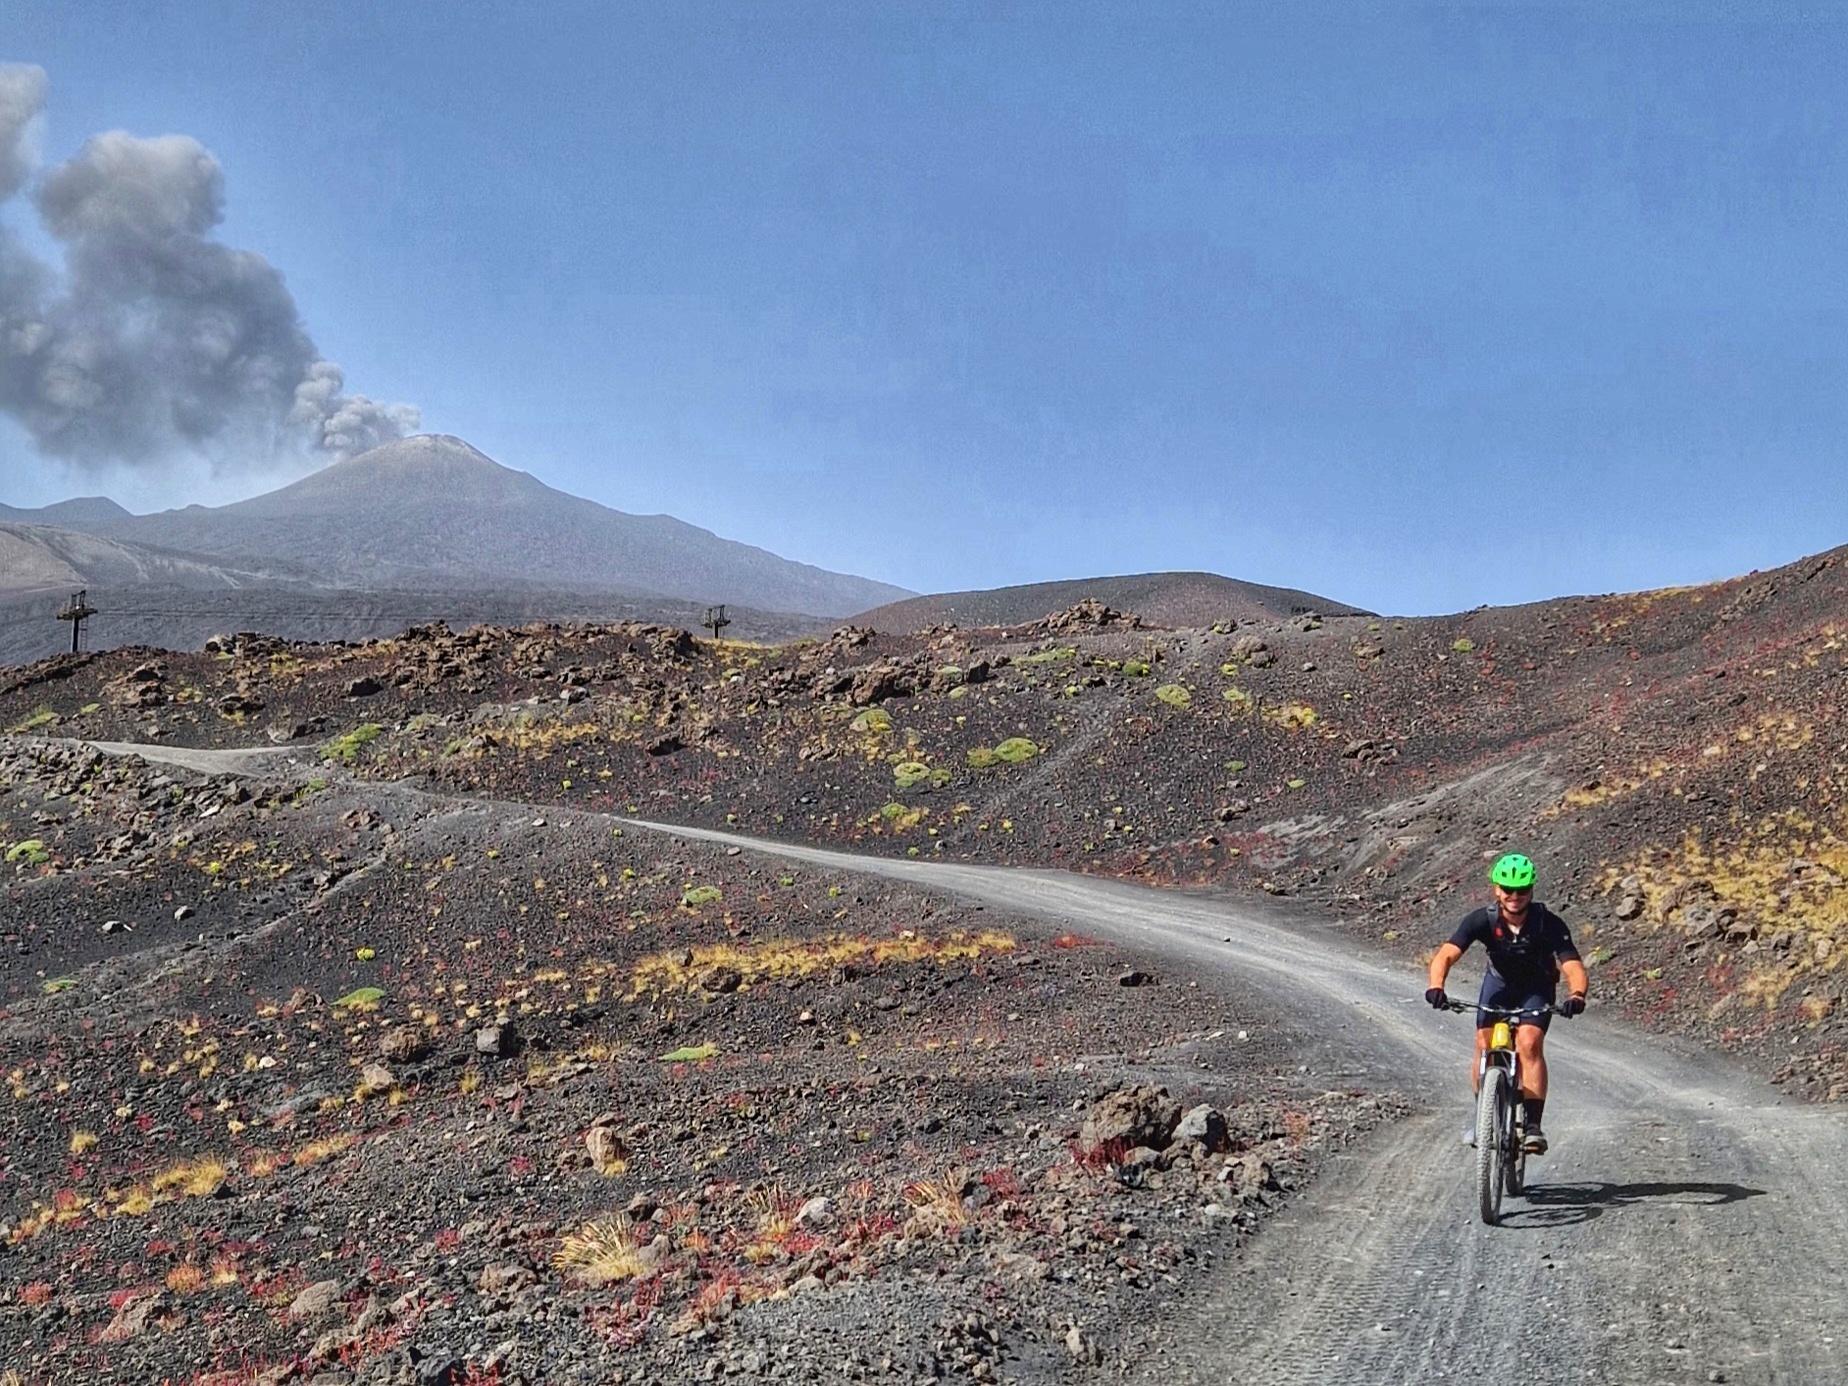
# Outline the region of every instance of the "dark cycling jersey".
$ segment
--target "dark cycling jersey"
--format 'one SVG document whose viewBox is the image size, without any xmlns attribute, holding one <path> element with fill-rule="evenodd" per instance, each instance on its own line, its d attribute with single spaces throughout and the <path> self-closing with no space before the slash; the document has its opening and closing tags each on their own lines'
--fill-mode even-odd
<svg viewBox="0 0 1848 1386">
<path fill-rule="evenodd" d="M 1449 941 L 1465 953 L 1472 944 L 1481 943 L 1488 953 L 1490 972 L 1516 989 L 1544 990 L 1553 987 L 1559 976 L 1559 962 L 1580 959 L 1565 921 L 1537 900 L 1529 905 L 1525 922 L 1518 932 L 1507 927 L 1495 906 L 1481 908 L 1466 916 Z"/>
</svg>

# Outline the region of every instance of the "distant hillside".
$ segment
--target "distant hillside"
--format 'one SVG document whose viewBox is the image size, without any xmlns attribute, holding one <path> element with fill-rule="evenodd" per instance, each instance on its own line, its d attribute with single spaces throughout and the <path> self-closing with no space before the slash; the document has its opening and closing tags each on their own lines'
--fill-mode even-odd
<svg viewBox="0 0 1848 1386">
<path fill-rule="evenodd" d="M 653 622 L 697 630 L 705 606 L 673 599 L 548 591 L 512 586 L 496 591 L 366 591 L 271 584 L 215 589 L 148 584 L 117 586 L 91 581 L 69 582 L 23 596 L 0 591 L 0 668 L 31 663 L 69 649 L 70 631 L 55 615 L 75 587 L 85 586 L 98 613 L 85 628 L 85 648 L 96 652 L 134 645 L 196 652 L 211 637 L 244 631 L 257 631 L 290 639 L 355 642 L 396 637 L 410 626 L 443 623 L 458 631 L 479 624 L 519 626 L 540 622 L 576 623 Z M 733 606 L 727 637 L 777 642 L 827 629 L 829 621 Z"/>
<path fill-rule="evenodd" d="M 296 564 L 327 585 L 361 589 L 494 589 L 511 582 L 539 590 L 668 597 L 692 603 L 727 602 L 767 610 L 836 617 L 911 594 L 893 586 L 794 562 L 664 515 L 634 516 L 555 490 L 527 474 L 500 465 L 458 438 L 428 435 L 397 441 L 327 468 L 278 491 L 223 507 L 194 506 L 147 516 L 100 516 L 81 527 L 119 538 L 246 563 L 257 557 Z"/>
<path fill-rule="evenodd" d="M 0 504 L 0 521 L 65 528 L 88 529 L 112 525 L 133 518 L 131 512 L 106 497 L 82 497 L 70 499 L 39 508 L 17 508 Z"/>
<path fill-rule="evenodd" d="M 270 581 L 297 579 L 299 575 L 271 564 L 267 572 L 241 569 L 198 555 L 166 551 L 91 534 L 46 526 L 0 522 L 0 596 L 53 589 L 150 584 L 186 590 L 232 589 Z"/>
<path fill-rule="evenodd" d="M 903 634 L 945 623 L 968 627 L 1012 626 L 1034 622 L 1089 598 L 1140 617 L 1150 625 L 1171 628 L 1204 628 L 1221 621 L 1275 620 L 1311 610 L 1325 615 L 1372 614 L 1344 603 L 1301 591 L 1236 580 L 1210 573 L 1174 572 L 1069 580 L 914 597 L 864 611 L 853 622 L 885 633 Z"/>
</svg>

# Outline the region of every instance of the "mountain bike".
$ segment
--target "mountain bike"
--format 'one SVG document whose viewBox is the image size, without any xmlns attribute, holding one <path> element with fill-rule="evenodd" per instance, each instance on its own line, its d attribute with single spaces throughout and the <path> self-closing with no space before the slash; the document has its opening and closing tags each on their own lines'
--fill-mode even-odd
<svg viewBox="0 0 1848 1386">
<path fill-rule="evenodd" d="M 1482 1055 L 1476 1117 L 1477 1183 L 1481 1218 L 1485 1224 L 1494 1225 L 1499 1221 L 1503 1195 L 1520 1196 L 1525 1192 L 1525 1109 L 1520 1097 L 1520 1062 L 1514 1039 L 1516 1022 L 1548 1013 L 1567 1015 L 1558 1005 L 1515 1010 L 1451 1000 L 1446 1008 L 1456 1013 L 1479 1012 L 1495 1018 L 1487 1051 Z"/>
</svg>

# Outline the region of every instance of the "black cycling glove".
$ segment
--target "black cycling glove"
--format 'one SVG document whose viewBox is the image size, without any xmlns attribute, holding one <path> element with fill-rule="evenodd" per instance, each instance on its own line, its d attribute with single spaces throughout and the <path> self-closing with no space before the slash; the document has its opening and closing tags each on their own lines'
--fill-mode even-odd
<svg viewBox="0 0 1848 1386">
<path fill-rule="evenodd" d="M 1449 1002 L 1445 989 L 1441 987 L 1431 987 L 1424 994 L 1426 1002 L 1435 1009 L 1444 1009 L 1448 1006 Z"/>
<path fill-rule="evenodd" d="M 1586 998 L 1582 995 L 1574 994 L 1568 996 L 1561 1006 L 1562 1012 L 1569 1017 L 1576 1016 L 1582 1013 L 1586 1007 Z"/>
</svg>

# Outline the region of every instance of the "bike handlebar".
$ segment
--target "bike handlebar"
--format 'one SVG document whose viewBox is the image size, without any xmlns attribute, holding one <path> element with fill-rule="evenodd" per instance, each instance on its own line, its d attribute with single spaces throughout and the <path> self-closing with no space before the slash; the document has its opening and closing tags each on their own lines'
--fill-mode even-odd
<svg viewBox="0 0 1848 1386">
<path fill-rule="evenodd" d="M 1482 1005 L 1472 1002 L 1449 1000 L 1443 1008 L 1454 1013 L 1474 1012 L 1479 1011 L 1487 1015 L 1512 1019 L 1525 1016 L 1536 1016 L 1551 1013 L 1571 1018 L 1572 1013 L 1556 1003 L 1539 1007 L 1530 1007 L 1517 1009 Z"/>
</svg>

